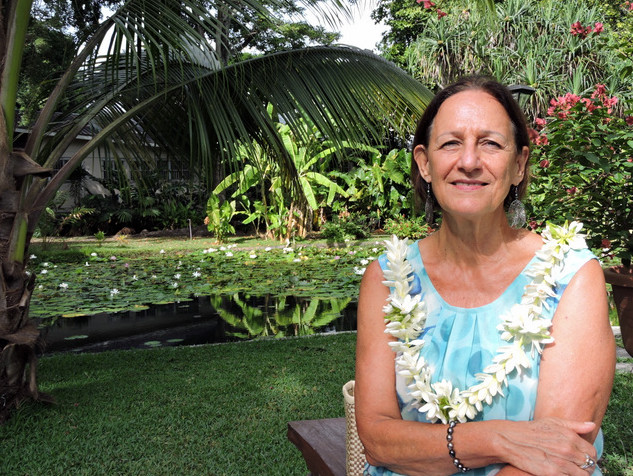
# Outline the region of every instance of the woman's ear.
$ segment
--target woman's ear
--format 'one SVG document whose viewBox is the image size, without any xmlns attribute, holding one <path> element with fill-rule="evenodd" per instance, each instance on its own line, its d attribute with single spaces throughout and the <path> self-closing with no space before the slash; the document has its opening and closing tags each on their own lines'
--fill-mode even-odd
<svg viewBox="0 0 633 476">
<path fill-rule="evenodd" d="M 413 157 L 418 167 L 419 172 L 422 177 L 427 183 L 431 182 L 428 157 L 426 149 L 424 145 L 420 144 L 414 148 Z"/>
<path fill-rule="evenodd" d="M 513 185 L 518 185 L 523 179 L 525 175 L 526 165 L 529 159 L 529 155 L 530 151 L 528 146 L 524 146 L 519 154 L 517 154 L 517 183 Z"/>
</svg>

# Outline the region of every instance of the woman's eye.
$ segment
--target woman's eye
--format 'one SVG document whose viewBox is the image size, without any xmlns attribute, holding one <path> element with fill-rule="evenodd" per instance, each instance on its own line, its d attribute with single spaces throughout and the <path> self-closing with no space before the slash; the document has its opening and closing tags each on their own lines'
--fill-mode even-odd
<svg viewBox="0 0 633 476">
<path fill-rule="evenodd" d="M 454 140 L 452 140 L 450 141 L 445 142 L 440 146 L 443 148 L 447 148 L 454 147 L 458 145 L 458 141 Z"/>
<path fill-rule="evenodd" d="M 495 148 L 499 148 L 503 147 L 497 142 L 490 140 L 485 140 L 484 142 L 483 140 L 483 145 L 488 147 Z"/>
</svg>

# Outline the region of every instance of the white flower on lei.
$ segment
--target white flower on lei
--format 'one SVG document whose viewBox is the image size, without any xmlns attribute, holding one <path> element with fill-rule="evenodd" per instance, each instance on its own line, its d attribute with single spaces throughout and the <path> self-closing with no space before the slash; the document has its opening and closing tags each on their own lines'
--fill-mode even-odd
<svg viewBox="0 0 633 476">
<path fill-rule="evenodd" d="M 521 301 L 502 316 L 497 328 L 500 332 L 500 338 L 509 343 L 499 347 L 491 363 L 475 376 L 479 382 L 466 390 L 460 390 L 447 380 L 431 383 L 433 371 L 419 352 L 425 344 L 422 337 L 427 315 L 426 306 L 419 293 L 412 294 L 413 270 L 406 258 L 409 240 L 398 240 L 395 236 L 385 242 L 388 262 L 383 272 L 384 284 L 390 288 L 390 294 L 384 307 L 386 332 L 396 339 L 388 344 L 396 354 L 396 372 L 405 379 L 409 394 L 414 400 L 413 405 L 432 422 L 440 420 L 444 423 L 454 420 L 462 422 L 473 419 L 483 408 L 483 404 L 490 405 L 496 396 L 504 397 L 503 388 L 508 385 L 508 376 L 514 372 L 518 375 L 532 366 L 526 350 L 534 357 L 537 352 L 541 353 L 544 345 L 554 341 L 550 334 L 551 320 L 541 317 L 542 308 L 549 309 L 548 299 L 556 296 L 555 287 L 565 254 L 571 249 L 580 249 L 585 247 L 584 235 L 579 234 L 583 225 L 577 221 L 560 227 L 549 223 L 543 233 L 544 245 L 536 254 L 537 260 L 525 273 L 533 279 L 525 288 Z"/>
</svg>

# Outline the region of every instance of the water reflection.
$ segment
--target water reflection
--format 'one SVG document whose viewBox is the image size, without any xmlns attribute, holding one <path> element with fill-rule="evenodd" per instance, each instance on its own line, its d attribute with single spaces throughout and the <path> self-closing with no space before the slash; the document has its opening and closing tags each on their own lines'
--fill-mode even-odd
<svg viewBox="0 0 633 476">
<path fill-rule="evenodd" d="M 197 297 L 185 302 L 149 306 L 147 309 L 58 319 L 53 322 L 41 320 L 43 338 L 46 352 L 68 351 L 89 352 L 117 349 L 214 343 L 270 336 L 295 336 L 312 334 L 318 332 L 347 331 L 356 329 L 356 302 L 349 298 L 343 299 L 304 298 L 289 296 L 252 296 L 239 293 L 232 295 L 221 295 Z"/>
</svg>

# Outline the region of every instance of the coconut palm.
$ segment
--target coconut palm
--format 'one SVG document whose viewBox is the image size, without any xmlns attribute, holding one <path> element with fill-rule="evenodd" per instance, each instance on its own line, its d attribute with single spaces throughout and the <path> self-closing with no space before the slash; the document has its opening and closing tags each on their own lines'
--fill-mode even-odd
<svg viewBox="0 0 633 476">
<path fill-rule="evenodd" d="M 252 139 L 279 153 L 274 156 L 291 182 L 298 175 L 265 108 L 270 103 L 290 128 L 300 133 L 300 117 L 308 118 L 325 136 L 335 141 L 379 138 L 387 126 L 405 132 L 428 100 L 429 92 L 391 64 L 369 53 L 347 48 L 314 48 L 284 52 L 223 66 L 216 53 L 226 39 L 219 17 L 250 9 L 258 15 L 270 15 L 259 0 L 222 0 L 215 4 L 223 15 L 215 15 L 196 0 L 131 0 L 104 22 L 84 44 L 52 92 L 26 138 L 15 133 L 16 90 L 32 0 L 6 0 L 1 5 L 0 46 L 0 206 L 0 422 L 24 398 L 44 399 L 37 389 L 35 347 L 39 333 L 29 318 L 29 305 L 36 278 L 26 270 L 30 240 L 42 211 L 70 174 L 94 150 L 101 148 L 117 161 L 124 158 L 133 179 L 141 181 L 143 167 L 152 167 L 157 158 L 147 151 L 158 150 L 175 158 L 185 157 L 202 178 L 211 179 L 215 171 L 238 167 L 233 158 L 236 145 Z M 53 169 L 71 141 L 88 127 L 92 138 L 57 171 Z"/>
</svg>

